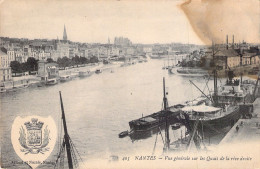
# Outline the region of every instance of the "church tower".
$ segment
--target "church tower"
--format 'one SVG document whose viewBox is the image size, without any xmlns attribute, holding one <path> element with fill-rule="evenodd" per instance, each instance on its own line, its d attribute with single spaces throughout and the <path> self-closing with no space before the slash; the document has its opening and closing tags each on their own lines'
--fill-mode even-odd
<svg viewBox="0 0 260 169">
<path fill-rule="evenodd" d="M 63 40 L 67 41 L 67 37 L 66 28 L 64 24 L 64 26 L 63 39 Z"/>
</svg>

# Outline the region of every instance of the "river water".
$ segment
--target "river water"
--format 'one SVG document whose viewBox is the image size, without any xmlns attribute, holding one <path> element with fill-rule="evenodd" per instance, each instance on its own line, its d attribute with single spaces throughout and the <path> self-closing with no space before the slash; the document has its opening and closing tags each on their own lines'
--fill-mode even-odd
<svg viewBox="0 0 260 169">
<path fill-rule="evenodd" d="M 155 140 L 155 135 L 146 139 L 136 140 L 131 140 L 130 137 L 118 138 L 118 134 L 125 130 L 129 130 L 128 122 L 132 120 L 152 113 L 161 110 L 162 106 L 163 91 L 162 82 L 164 76 L 166 80 L 166 86 L 169 92 L 168 99 L 170 105 L 181 103 L 195 98 L 202 94 L 188 81 L 191 80 L 199 87 L 203 89 L 207 80 L 202 77 L 191 78 L 168 74 L 167 70 L 162 70 L 164 60 L 150 60 L 146 63 L 139 63 L 125 67 L 113 67 L 113 74 L 110 70 L 82 79 L 78 78 L 70 81 L 52 86 L 26 88 L 15 92 L 1 93 L 1 114 L 2 142 L 1 146 L 2 160 L 3 167 L 18 168 L 11 164 L 11 160 L 20 160 L 18 156 L 16 155 L 12 146 L 10 135 L 12 123 L 17 116 L 25 117 L 30 115 L 47 116 L 51 116 L 56 120 L 57 129 L 60 123 L 61 113 L 59 95 L 60 90 L 62 94 L 69 134 L 84 161 L 89 162 L 93 160 L 104 159 L 109 159 L 109 155 L 125 156 L 145 152 L 152 153 Z M 162 153 L 162 141 L 158 139 L 156 151 Z M 57 150 L 55 148 L 48 160 L 55 161 Z M 170 132 L 171 141 L 180 136 Z M 211 80 L 208 85 L 213 88 Z M 28 168 L 28 166 L 20 166 L 19 168 Z"/>
</svg>

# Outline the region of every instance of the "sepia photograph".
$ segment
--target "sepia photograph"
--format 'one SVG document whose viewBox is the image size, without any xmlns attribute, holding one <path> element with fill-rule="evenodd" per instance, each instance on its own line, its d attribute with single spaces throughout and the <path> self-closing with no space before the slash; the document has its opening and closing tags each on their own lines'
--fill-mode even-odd
<svg viewBox="0 0 260 169">
<path fill-rule="evenodd" d="M 0 168 L 7 169 L 129 169 L 260 169 L 260 0 L 84 0 L 0 0 L 0 152 Z"/>
</svg>

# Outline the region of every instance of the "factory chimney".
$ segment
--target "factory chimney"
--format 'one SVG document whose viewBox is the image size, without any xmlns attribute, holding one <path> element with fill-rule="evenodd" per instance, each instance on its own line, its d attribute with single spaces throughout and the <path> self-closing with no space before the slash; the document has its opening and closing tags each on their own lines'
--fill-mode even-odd
<svg viewBox="0 0 260 169">
<path fill-rule="evenodd" d="M 226 35 L 226 48 L 228 51 L 228 35 Z"/>
</svg>

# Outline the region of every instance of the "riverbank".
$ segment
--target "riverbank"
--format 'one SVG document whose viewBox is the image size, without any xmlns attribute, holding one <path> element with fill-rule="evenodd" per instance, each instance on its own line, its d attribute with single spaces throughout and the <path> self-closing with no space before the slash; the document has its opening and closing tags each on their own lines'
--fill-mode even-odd
<svg viewBox="0 0 260 169">
<path fill-rule="evenodd" d="M 13 77 L 13 80 L 11 81 L 2 82 L 0 86 L 1 88 L 1 93 L 8 92 L 10 92 L 25 88 L 29 87 L 33 87 L 38 86 L 36 87 L 41 87 L 45 84 L 38 75 L 25 75 L 27 76 Z M 69 75 L 69 79 L 72 80 L 79 77 L 79 72 L 85 72 L 89 71 L 92 75 L 97 69 L 100 69 L 102 71 L 106 71 L 115 67 L 119 67 L 122 62 L 114 62 L 116 63 L 104 64 L 100 63 L 95 65 L 87 65 L 83 67 L 76 67 L 64 70 L 59 70 L 59 75 L 57 78 L 59 81 L 60 77 L 67 75 L 68 77 Z"/>
<path fill-rule="evenodd" d="M 240 76 L 242 74 L 244 76 L 251 77 L 249 78 L 257 79 L 257 74 L 252 74 L 251 72 L 254 67 L 256 67 L 256 65 L 245 65 L 247 66 L 243 66 L 231 68 L 231 70 L 233 70 L 235 75 L 238 76 Z M 218 72 L 218 76 L 219 78 L 223 78 L 227 77 L 227 71 L 229 71 L 228 69 L 224 70 L 226 69 L 222 70 L 219 70 Z M 212 74 L 213 70 L 214 69 L 210 69 L 208 70 L 209 74 Z"/>
</svg>

